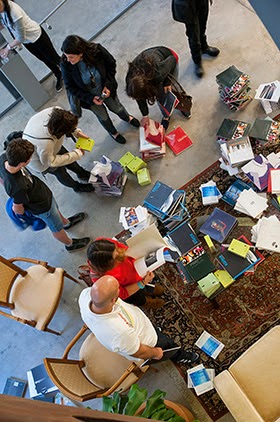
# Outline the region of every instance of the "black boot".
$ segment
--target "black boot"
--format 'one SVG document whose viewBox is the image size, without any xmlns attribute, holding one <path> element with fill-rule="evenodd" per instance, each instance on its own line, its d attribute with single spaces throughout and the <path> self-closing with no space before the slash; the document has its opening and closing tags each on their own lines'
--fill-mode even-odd
<svg viewBox="0 0 280 422">
<path fill-rule="evenodd" d="M 195 63 L 195 73 L 200 79 L 203 76 L 204 72 L 204 70 L 202 66 L 202 62 L 200 61 L 199 63 Z"/>
</svg>

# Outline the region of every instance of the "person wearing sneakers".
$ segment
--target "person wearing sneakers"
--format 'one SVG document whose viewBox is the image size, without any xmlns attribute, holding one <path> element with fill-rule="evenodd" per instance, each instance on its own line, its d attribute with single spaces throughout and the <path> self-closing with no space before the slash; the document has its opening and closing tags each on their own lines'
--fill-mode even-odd
<svg viewBox="0 0 280 422">
<path fill-rule="evenodd" d="M 121 299 L 128 303 L 131 303 L 137 306 L 142 306 L 156 309 L 161 307 L 165 304 L 164 300 L 157 297 L 163 294 L 163 287 L 157 284 L 154 286 L 148 286 L 155 276 L 152 272 L 148 272 L 144 278 L 138 274 L 134 266 L 135 259 L 125 254 L 128 247 L 117 240 L 105 238 L 98 238 L 90 244 L 87 251 L 88 263 L 90 270 L 90 278 L 94 284 L 102 275 L 112 275 L 118 280 L 120 289 L 119 295 Z"/>
<path fill-rule="evenodd" d="M 143 117 L 141 123 L 144 127 L 149 121 L 148 115 L 149 113 L 148 103 L 150 106 L 160 99 L 166 91 L 171 91 L 171 82 L 168 74 L 174 75 L 175 79 L 178 75 L 178 55 L 172 49 L 162 46 L 158 46 L 149 48 L 141 52 L 133 61 L 129 63 L 129 68 L 126 77 L 126 92 L 128 96 L 136 100 Z M 169 117 L 163 116 L 161 123 L 166 131 L 169 124 Z M 182 111 L 182 114 L 188 118 L 191 116 Z"/>
<path fill-rule="evenodd" d="M 67 170 L 70 170 L 77 174 L 78 178 L 85 181 L 89 181 L 90 172 L 81 167 L 77 162 L 84 154 L 83 150 L 77 148 L 70 152 L 62 145 L 66 137 L 78 136 L 85 138 L 90 138 L 77 128 L 78 118 L 74 114 L 59 107 L 49 107 L 33 115 L 26 125 L 22 136 L 29 141 L 35 146 L 35 151 L 28 166 L 32 172 L 40 172 L 44 174 L 49 173 L 54 175 L 63 185 L 71 188 L 76 192 L 91 192 L 95 190 L 91 183 L 79 183 L 71 177 Z"/>
<path fill-rule="evenodd" d="M 220 52 L 219 48 L 209 46 L 207 40 L 206 29 L 209 11 L 209 0 L 172 0 L 172 14 L 174 20 L 185 24 L 189 45 L 193 61 L 195 65 L 195 73 L 200 78 L 204 75 L 204 70 L 202 66 L 202 55 L 205 54 L 212 57 L 216 57 Z M 214 0 L 210 0 L 211 6 Z"/>
<path fill-rule="evenodd" d="M 117 95 L 116 66 L 116 60 L 102 45 L 87 41 L 76 35 L 69 35 L 63 42 L 61 49 L 63 53 L 61 67 L 62 74 L 73 114 L 77 111 L 77 100 L 81 107 L 89 109 L 94 113 L 103 127 L 115 141 L 121 144 L 125 143 L 126 139 L 118 132 L 109 116 L 107 109 L 118 115 L 120 119 L 125 121 L 137 128 L 140 126 L 139 121 L 128 113 L 124 106 L 120 102 Z"/>
<path fill-rule="evenodd" d="M 12 0 L 0 0 L 0 29 L 6 27 L 13 38 L 13 41 L 8 44 L 4 49 L 0 50 L 0 56 L 6 58 L 10 51 L 21 44 L 32 54 L 46 65 L 54 74 L 56 78 L 56 83 L 55 88 L 57 92 L 62 92 L 63 83 L 60 68 L 60 62 L 61 60 L 44 28 L 30 18 L 22 8 Z"/>
<path fill-rule="evenodd" d="M 141 359 L 155 359 L 159 361 L 165 360 L 163 350 L 169 349 L 178 346 L 172 339 L 162 333 L 160 329 L 155 329 L 149 319 L 142 310 L 135 306 L 122 301 L 119 297 L 119 284 L 116 278 L 107 275 L 102 277 L 91 287 L 85 289 L 80 293 L 79 302 L 81 316 L 84 322 L 96 337 L 99 342 L 110 351 L 120 354 L 130 360 L 137 361 Z M 172 361 L 188 364 L 193 364 L 199 359 L 199 355 L 195 352 L 191 350 L 184 350 L 180 347 L 171 358 Z"/>
<path fill-rule="evenodd" d="M 31 158 L 34 151 L 34 145 L 26 140 L 18 138 L 10 141 L 7 146 L 5 153 L 0 156 L 0 175 L 6 192 L 13 200 L 13 204 L 12 209 L 15 214 L 23 215 L 27 211 L 44 221 L 49 228 L 56 239 L 64 244 L 67 251 L 71 252 L 85 248 L 90 241 L 89 237 L 77 239 L 71 239 L 65 230 L 70 229 L 85 218 L 85 213 L 79 213 L 66 219 L 60 212 L 52 193 L 46 184 L 41 180 L 29 172 L 26 168 Z"/>
</svg>

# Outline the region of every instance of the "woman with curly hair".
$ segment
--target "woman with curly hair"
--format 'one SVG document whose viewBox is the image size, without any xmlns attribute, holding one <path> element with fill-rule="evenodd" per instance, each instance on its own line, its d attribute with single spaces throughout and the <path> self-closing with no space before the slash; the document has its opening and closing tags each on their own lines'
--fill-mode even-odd
<svg viewBox="0 0 280 422">
<path fill-rule="evenodd" d="M 139 121 L 128 113 L 124 106 L 120 102 L 117 95 L 116 66 L 116 60 L 102 45 L 87 41 L 76 35 L 70 35 L 63 41 L 62 48 L 63 54 L 61 68 L 64 81 L 72 111 L 76 114 L 80 116 L 80 107 L 90 109 L 97 117 L 101 124 L 114 140 L 119 143 L 124 144 L 126 140 L 117 130 L 109 116 L 107 109 L 118 115 L 120 119 L 126 121 L 135 127 L 139 127 Z"/>
</svg>

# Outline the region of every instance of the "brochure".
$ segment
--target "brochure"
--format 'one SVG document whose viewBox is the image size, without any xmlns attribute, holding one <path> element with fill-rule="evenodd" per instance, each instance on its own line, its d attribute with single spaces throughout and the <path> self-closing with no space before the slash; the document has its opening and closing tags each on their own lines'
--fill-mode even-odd
<svg viewBox="0 0 280 422">
<path fill-rule="evenodd" d="M 188 370 L 187 369 L 188 379 L 188 385 L 190 382 L 195 391 L 197 395 L 200 395 L 214 388 L 213 383 L 211 380 L 207 371 L 203 364 L 200 364 Z"/>
<path fill-rule="evenodd" d="M 195 344 L 198 347 L 208 355 L 214 359 L 216 359 L 219 354 L 224 347 L 224 344 L 222 343 L 217 339 L 206 331 L 204 331 L 199 338 Z"/>
<path fill-rule="evenodd" d="M 84 150 L 91 151 L 92 151 L 94 144 L 95 143 L 93 139 L 87 138 L 78 137 L 76 144 L 76 148 L 80 148 Z"/>
</svg>

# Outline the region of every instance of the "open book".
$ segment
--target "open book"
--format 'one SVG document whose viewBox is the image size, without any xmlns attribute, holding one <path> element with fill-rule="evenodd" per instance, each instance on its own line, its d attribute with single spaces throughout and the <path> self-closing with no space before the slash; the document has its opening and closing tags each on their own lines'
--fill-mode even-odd
<svg viewBox="0 0 280 422">
<path fill-rule="evenodd" d="M 152 225 L 143 230 L 127 240 L 128 249 L 127 254 L 132 257 L 136 259 L 134 264 L 136 270 L 140 276 L 144 276 L 149 271 L 153 271 L 158 268 L 165 263 L 164 250 L 170 247 L 165 241 L 160 234 L 154 223 Z"/>
</svg>

